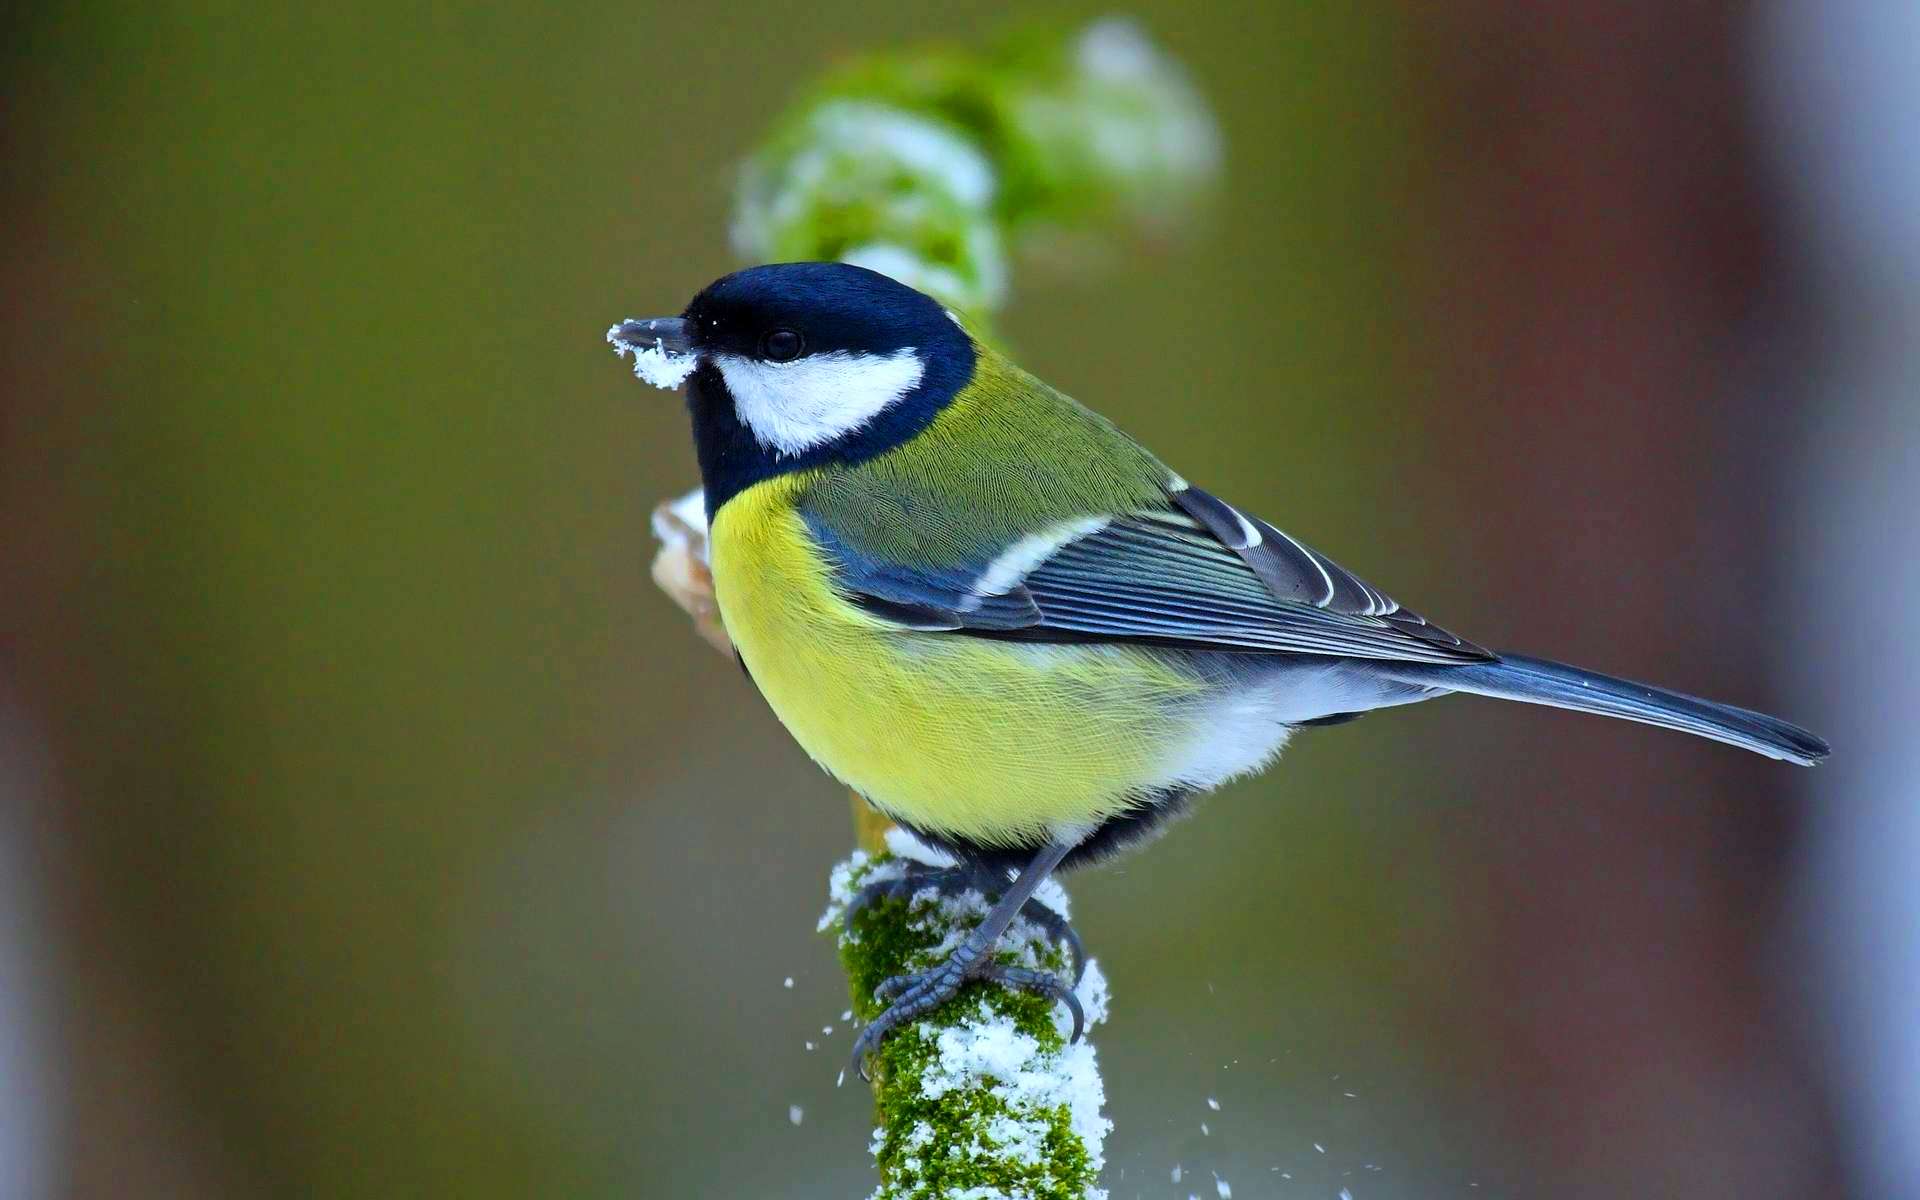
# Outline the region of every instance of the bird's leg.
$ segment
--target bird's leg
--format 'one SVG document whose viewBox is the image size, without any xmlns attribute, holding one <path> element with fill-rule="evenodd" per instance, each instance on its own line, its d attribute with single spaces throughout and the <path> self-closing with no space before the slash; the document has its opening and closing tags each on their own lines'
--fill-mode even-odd
<svg viewBox="0 0 1920 1200">
<path fill-rule="evenodd" d="M 1039 852 L 1005 890 L 986 917 L 944 961 L 930 969 L 888 979 L 876 989 L 875 998 L 889 1003 L 887 1008 L 863 1029 L 853 1048 L 852 1064 L 863 1078 L 867 1078 L 866 1061 L 890 1031 L 929 1012 L 951 999 L 969 979 L 990 979 L 1018 989 L 1035 992 L 1067 1005 L 1075 1018 L 1071 1039 L 1077 1041 L 1083 1031 L 1084 1015 L 1070 988 L 1051 974 L 998 965 L 991 959 L 996 944 L 1035 890 L 1070 850 L 1069 846 L 1051 843 Z"/>
<path fill-rule="evenodd" d="M 1019 916 L 1037 925 L 1055 948 L 1065 948 L 1072 971 L 1072 988 L 1077 988 L 1085 974 L 1087 960 L 1083 942 L 1077 932 L 1060 912 L 1030 897 L 1019 911 Z"/>
<path fill-rule="evenodd" d="M 971 864 L 942 868 L 907 862 L 905 875 L 864 885 L 849 902 L 842 917 L 845 927 L 851 929 L 856 917 L 874 904 L 887 900 L 910 901 L 914 895 L 929 889 L 944 897 L 956 898 L 975 890 L 991 903 L 1002 895 L 1009 883 L 1004 872 L 993 867 Z M 1073 986 L 1077 987 L 1084 975 L 1087 958 L 1081 938 L 1060 912 L 1030 896 L 1018 914 L 1039 928 L 1055 948 L 1065 950 L 1073 971 Z"/>
</svg>

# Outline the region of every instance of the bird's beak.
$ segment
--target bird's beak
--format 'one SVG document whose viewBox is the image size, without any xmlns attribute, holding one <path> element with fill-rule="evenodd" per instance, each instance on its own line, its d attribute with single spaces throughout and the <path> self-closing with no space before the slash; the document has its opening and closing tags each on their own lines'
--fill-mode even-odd
<svg viewBox="0 0 1920 1200">
<path fill-rule="evenodd" d="M 669 356 L 693 353 L 685 320 L 679 318 L 660 318 L 644 320 L 624 320 L 609 333 L 609 340 L 636 352 L 656 348 Z"/>
</svg>

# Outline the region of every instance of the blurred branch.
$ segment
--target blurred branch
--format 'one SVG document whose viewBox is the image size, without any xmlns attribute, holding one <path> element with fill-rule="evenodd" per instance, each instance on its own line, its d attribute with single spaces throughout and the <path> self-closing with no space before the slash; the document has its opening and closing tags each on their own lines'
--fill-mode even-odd
<svg viewBox="0 0 1920 1200">
<path fill-rule="evenodd" d="M 1130 20 L 1107 17 L 1070 36 L 1046 27 L 1015 32 L 984 48 L 926 47 L 858 59 L 827 77 L 786 112 L 742 169 L 732 231 L 735 248 L 748 262 L 836 259 L 870 267 L 919 289 L 966 314 L 975 328 L 1006 299 L 1010 250 L 1024 250 L 1028 259 L 1071 268 L 1109 257 L 1122 242 L 1165 241 L 1193 227 L 1215 191 L 1221 164 L 1220 136 L 1214 118 L 1185 72 Z"/>
<path fill-rule="evenodd" d="M 919 288 L 968 315 L 977 330 L 1006 296 L 1008 247 L 1018 244 L 1042 262 L 1070 266 L 1098 260 L 1117 234 L 1160 241 L 1189 227 L 1212 193 L 1220 168 L 1220 139 L 1212 115 L 1182 69 L 1128 20 L 1109 18 L 1068 37 L 1047 29 L 1016 34 L 984 49 L 926 48 L 865 58 L 835 72 L 791 108 L 742 168 L 732 234 L 736 249 L 748 261 L 837 259 L 866 266 Z M 1090 1043 L 1068 1046 L 1051 1002 L 977 981 L 927 1018 L 890 1036 L 876 1056 L 877 1157 L 882 1183 L 875 1199 L 1020 1196 L 1072 1199 L 1095 1197 L 1105 1135 L 1104 1094 Z M 979 893 L 944 899 L 930 890 L 867 907 L 838 938 L 856 1013 L 863 1022 L 879 1013 L 874 990 L 891 976 L 936 965 L 986 913 Z M 731 654 L 707 567 L 704 497 L 697 491 L 656 509 L 654 578 L 690 615 L 707 641 Z M 906 860 L 930 853 L 854 796 L 856 852 L 833 871 L 824 930 L 839 927 L 846 902 L 860 885 L 902 876 Z M 1063 972 L 1071 965 L 1026 921 L 1016 921 L 1000 950 L 1032 969 Z M 1090 1026 L 1105 1017 L 1107 989 L 1091 963 L 1078 991 Z M 1064 916 L 1067 896 L 1051 881 L 1041 893 Z"/>
<path fill-rule="evenodd" d="M 731 657 L 734 651 L 720 619 L 707 558 L 707 531 L 703 492 L 699 488 L 676 500 L 662 502 L 655 508 L 652 519 L 654 534 L 661 544 L 652 565 L 651 575 L 658 586 L 692 617 L 696 630 L 719 651 Z"/>
</svg>

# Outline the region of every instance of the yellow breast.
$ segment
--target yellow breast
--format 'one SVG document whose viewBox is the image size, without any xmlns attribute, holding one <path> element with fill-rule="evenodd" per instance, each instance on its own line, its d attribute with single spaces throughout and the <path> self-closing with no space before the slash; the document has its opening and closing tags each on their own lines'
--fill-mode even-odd
<svg viewBox="0 0 1920 1200">
<path fill-rule="evenodd" d="M 757 485 L 728 500 L 714 520 L 710 543 L 716 595 L 729 635 L 777 716 L 812 758 L 875 804 L 920 828 L 991 845 L 1031 844 L 1044 837 L 1089 828 L 1134 804 L 1142 792 L 1166 785 L 1167 764 L 1192 737 L 1207 685 L 1167 658 L 1121 646 L 1066 646 L 995 641 L 962 635 L 901 631 L 844 602 L 830 584 L 830 568 L 791 502 L 804 478 L 787 476 Z"/>
</svg>

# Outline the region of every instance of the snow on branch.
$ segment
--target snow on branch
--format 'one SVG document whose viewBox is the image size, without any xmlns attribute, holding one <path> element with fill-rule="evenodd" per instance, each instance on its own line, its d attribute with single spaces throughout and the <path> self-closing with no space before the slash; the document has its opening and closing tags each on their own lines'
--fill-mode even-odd
<svg viewBox="0 0 1920 1200">
<path fill-rule="evenodd" d="M 1069 1045 L 1070 1016 L 1048 999 L 977 980 L 929 1017 L 891 1033 L 872 1061 L 878 1122 L 871 1147 L 882 1180 L 873 1200 L 938 1200 L 1030 1197 L 1036 1200 L 1099 1200 L 1107 1195 L 1097 1184 L 1110 1122 L 1102 1112 L 1105 1096 L 1094 1047 L 1086 1038 Z M 875 856 L 859 850 L 832 871 L 829 905 L 819 926 L 835 932 L 858 1018 L 864 1023 L 880 1013 L 872 993 L 889 976 L 930 968 L 940 962 L 987 914 L 991 902 L 976 890 L 951 898 L 928 888 L 906 900 L 881 901 L 858 913 L 850 930 L 841 924 L 846 904 L 862 886 L 902 877 L 910 862 L 953 865 L 897 828 L 887 835 L 887 851 Z M 1000 942 L 999 958 L 1008 964 L 1070 976 L 1072 964 L 1039 927 L 1019 917 Z M 1097 961 L 1090 961 L 1076 991 L 1091 1029 L 1107 1017 L 1108 987 Z M 1067 893 L 1050 879 L 1037 894 L 1042 903 L 1067 916 Z"/>
</svg>

